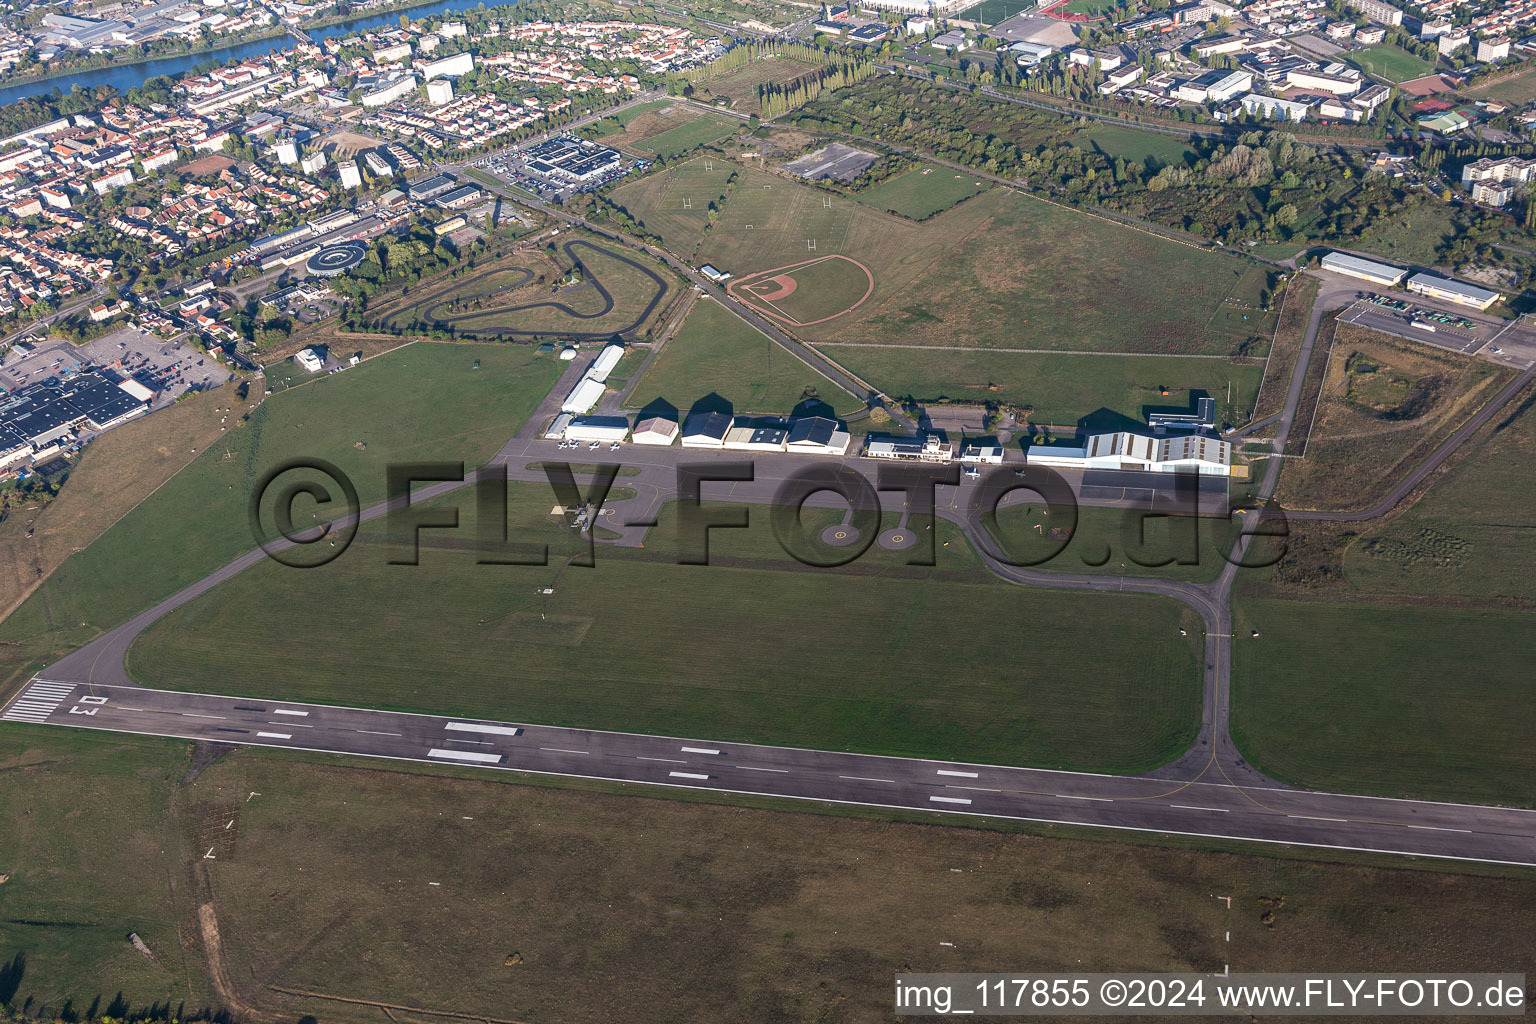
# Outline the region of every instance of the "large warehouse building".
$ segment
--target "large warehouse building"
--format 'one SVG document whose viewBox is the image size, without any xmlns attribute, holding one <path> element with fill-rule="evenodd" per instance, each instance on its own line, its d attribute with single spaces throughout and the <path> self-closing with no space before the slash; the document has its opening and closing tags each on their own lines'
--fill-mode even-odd
<svg viewBox="0 0 1536 1024">
<path fill-rule="evenodd" d="M 1193 470 L 1202 475 L 1232 475 L 1232 447 L 1229 442 L 1198 434 L 1167 438 L 1159 438 L 1122 431 L 1089 436 L 1082 448 L 1034 447 L 1026 453 L 1027 464 L 1082 470 L 1129 470 L 1168 473 Z"/>
<path fill-rule="evenodd" d="M 606 389 L 606 379 L 624 354 L 624 347 L 616 342 L 606 346 L 568 395 L 561 407 L 561 412 L 580 417 L 591 411 L 602 397 Z"/>
<path fill-rule="evenodd" d="M 1503 297 L 1498 292 L 1425 273 L 1418 273 L 1408 280 L 1408 291 L 1482 310 L 1484 310 Z"/>
<path fill-rule="evenodd" d="M 1325 270 L 1368 281 L 1387 287 L 1397 286 L 1406 276 L 1408 271 L 1391 265 L 1364 259 L 1344 253 L 1330 252 L 1321 259 L 1321 267 Z"/>
<path fill-rule="evenodd" d="M 133 381 L 115 383 L 98 372 L 86 372 L 62 381 L 42 382 L 22 387 L 12 394 L 0 396 L 0 467 L 31 458 L 35 461 L 52 457 L 74 432 L 83 426 L 94 431 L 104 431 L 148 412 L 152 392 Z"/>
</svg>

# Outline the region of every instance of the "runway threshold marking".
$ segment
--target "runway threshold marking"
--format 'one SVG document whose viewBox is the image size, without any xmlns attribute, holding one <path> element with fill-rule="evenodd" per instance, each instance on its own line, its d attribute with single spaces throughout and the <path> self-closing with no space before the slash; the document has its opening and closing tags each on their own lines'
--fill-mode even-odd
<svg viewBox="0 0 1536 1024">
<path fill-rule="evenodd" d="M 281 733 L 258 731 L 257 736 L 261 738 L 286 739 L 292 739 L 292 734 L 288 733 Z"/>
<path fill-rule="evenodd" d="M 711 777 L 707 774 L 691 773 L 674 771 L 670 771 L 669 777 L 689 779 L 692 780 L 707 780 Z"/>
<path fill-rule="evenodd" d="M 272 713 L 278 715 L 303 717 L 307 717 L 310 713 L 307 711 L 303 711 L 284 709 L 274 709 Z"/>
<path fill-rule="evenodd" d="M 962 798 L 938 796 L 930 796 L 929 800 L 933 802 L 964 805 L 970 805 L 973 800 L 966 798 Z"/>
<path fill-rule="evenodd" d="M 971 778 L 979 778 L 979 773 L 973 772 L 950 770 L 937 770 L 936 774 L 940 776 Z"/>
<path fill-rule="evenodd" d="M 684 746 L 680 748 L 681 752 L 717 756 L 721 754 L 720 749 Z"/>
</svg>

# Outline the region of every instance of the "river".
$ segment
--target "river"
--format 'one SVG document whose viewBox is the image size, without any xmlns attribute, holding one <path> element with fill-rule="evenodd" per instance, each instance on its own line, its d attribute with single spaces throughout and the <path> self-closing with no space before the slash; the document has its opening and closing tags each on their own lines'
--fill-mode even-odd
<svg viewBox="0 0 1536 1024">
<path fill-rule="evenodd" d="M 221 64 L 287 49 L 295 45 L 293 37 L 286 34 L 192 54 L 154 59 L 136 63 L 99 68 L 0 89 L 0 105 L 7 105 L 28 97 L 47 95 L 55 88 L 67 93 L 76 85 L 89 89 L 106 83 L 123 93 L 151 77 L 179 75 L 205 62 L 213 61 Z M 366 15 L 320 29 L 309 30 L 308 34 L 315 40 L 354 34 L 397 23 L 402 12 L 418 18 L 478 7 L 483 0 L 438 0 L 432 3 L 384 13 Z"/>
</svg>

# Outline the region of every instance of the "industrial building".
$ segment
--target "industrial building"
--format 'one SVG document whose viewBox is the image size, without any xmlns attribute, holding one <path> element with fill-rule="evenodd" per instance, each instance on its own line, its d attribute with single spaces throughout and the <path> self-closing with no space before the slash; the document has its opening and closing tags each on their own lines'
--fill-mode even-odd
<svg viewBox="0 0 1536 1024">
<path fill-rule="evenodd" d="M 816 416 L 798 418 L 791 421 L 785 444 L 785 450 L 807 454 L 819 454 L 842 455 L 846 453 L 851 442 L 850 434 L 841 428 L 838 422 L 829 418 Z"/>
<path fill-rule="evenodd" d="M 1409 279 L 1407 285 L 1409 291 L 1462 305 L 1484 310 L 1502 298 L 1501 293 L 1461 282 L 1420 272 Z"/>
<path fill-rule="evenodd" d="M 613 342 L 604 348 L 562 403 L 561 412 L 577 416 L 585 415 L 593 409 L 606 391 L 605 381 L 624 354 L 624 346 Z"/>
<path fill-rule="evenodd" d="M 1153 413 L 1148 416 L 1149 426 L 1158 434 L 1166 433 L 1170 429 L 1176 429 L 1197 431 L 1214 430 L 1216 415 L 1216 400 L 1210 397 L 1202 397 L 1197 399 L 1195 412 L 1191 413 Z"/>
<path fill-rule="evenodd" d="M 568 441 L 610 443 L 624 441 L 629 434 L 629 423 L 626 417 L 584 417 L 569 419 L 562 436 Z"/>
<path fill-rule="evenodd" d="M 616 150 L 584 139 L 562 136 L 538 144 L 526 150 L 526 165 L 528 169 L 540 175 L 567 179 L 574 182 L 583 183 L 599 177 L 617 167 L 622 162 L 622 155 Z"/>
<path fill-rule="evenodd" d="M 1031 465 L 1083 470 L 1127 470 L 1165 473 L 1193 471 L 1203 475 L 1230 476 L 1232 471 L 1232 445 L 1217 438 L 1194 434 L 1171 438 L 1159 438 L 1122 431 L 1089 436 L 1081 448 L 1033 447 L 1026 454 L 1026 462 Z"/>
<path fill-rule="evenodd" d="M 681 436 L 681 444 L 685 447 L 714 448 L 723 448 L 726 437 L 732 426 L 731 416 L 718 412 L 702 412 L 690 415 L 685 421 Z"/>
<path fill-rule="evenodd" d="M 777 427 L 731 426 L 727 431 L 722 444 L 723 449 L 762 452 L 784 452 L 788 430 Z"/>
<path fill-rule="evenodd" d="M 0 467 L 30 458 L 36 461 L 51 458 L 81 425 L 98 432 L 109 429 L 145 413 L 154 394 L 131 379 L 116 383 L 97 371 L 78 374 L 65 380 L 52 379 L 21 387 L 11 394 L 0 396 Z"/>
<path fill-rule="evenodd" d="M 1407 274 L 1406 270 L 1383 263 L 1364 259 L 1344 253 L 1330 252 L 1323 257 L 1320 262 L 1322 269 L 1367 281 L 1387 287 L 1397 286 Z"/>
<path fill-rule="evenodd" d="M 641 419 L 635 425 L 632 438 L 635 444 L 669 446 L 677 440 L 679 432 L 677 423 L 667 418 L 654 416 Z"/>
</svg>

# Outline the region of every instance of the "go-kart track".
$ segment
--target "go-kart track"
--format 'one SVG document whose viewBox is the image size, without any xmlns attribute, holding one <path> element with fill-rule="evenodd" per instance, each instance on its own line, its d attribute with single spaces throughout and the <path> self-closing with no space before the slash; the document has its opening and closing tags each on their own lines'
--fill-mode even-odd
<svg viewBox="0 0 1536 1024">
<path fill-rule="evenodd" d="M 417 322 L 478 337 L 559 338 L 578 340 L 606 339 L 618 335 L 627 335 L 642 326 L 657 308 L 667 293 L 667 283 L 650 268 L 622 254 L 583 240 L 571 240 L 562 245 L 563 252 L 585 275 L 586 283 L 580 287 L 593 289 L 602 299 L 602 307 L 596 311 L 582 312 L 561 301 L 552 300 L 507 306 L 449 317 L 442 317 L 439 312 L 457 302 L 485 297 L 525 286 L 536 278 L 532 269 L 520 267 L 491 270 L 468 279 L 453 289 L 449 296 L 430 296 L 395 312 L 385 320 L 385 326 L 393 330 L 402 330 Z M 552 309 L 579 322 L 599 320 L 613 312 L 617 306 L 614 297 L 597 273 L 576 253 L 579 246 L 629 266 L 643 274 L 654 286 L 654 291 L 641 312 L 630 322 L 604 330 L 589 331 L 567 330 L 536 330 L 496 325 L 480 326 L 488 321 L 501 320 L 517 313 L 540 309 Z M 520 271 L 523 276 L 519 280 L 478 291 L 469 290 L 478 281 L 504 274 L 509 270 Z"/>
<path fill-rule="evenodd" d="M 322 277 L 332 277 L 337 276 L 359 265 L 367 257 L 367 246 L 359 242 L 346 242 L 327 246 L 310 256 L 305 265 L 307 271 L 310 275 Z"/>
</svg>

